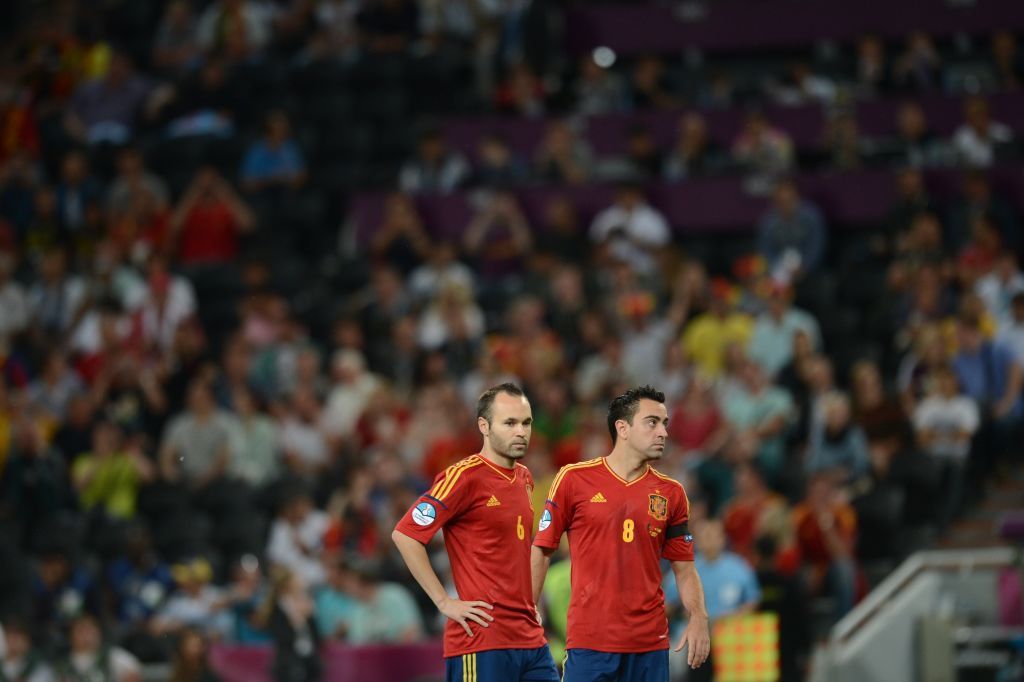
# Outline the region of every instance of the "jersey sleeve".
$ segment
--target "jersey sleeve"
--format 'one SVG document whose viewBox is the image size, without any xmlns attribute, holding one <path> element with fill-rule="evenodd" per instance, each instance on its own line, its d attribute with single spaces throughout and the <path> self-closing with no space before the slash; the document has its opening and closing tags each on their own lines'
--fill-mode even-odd
<svg viewBox="0 0 1024 682">
<path fill-rule="evenodd" d="M 471 476 L 467 475 L 467 466 L 462 462 L 449 467 L 437 476 L 429 489 L 421 495 L 414 505 L 409 509 L 396 525 L 396 530 L 424 544 L 428 543 L 438 531 L 465 509 L 472 494 L 472 485 Z"/>
<path fill-rule="evenodd" d="M 662 557 L 670 561 L 694 561 L 693 537 L 689 525 L 689 503 L 684 491 L 680 488 L 678 494 L 673 496 L 673 508 L 668 521 L 665 534 L 666 539 L 662 551 Z"/>
<path fill-rule="evenodd" d="M 539 547 L 554 549 L 559 546 L 562 535 L 569 526 L 571 521 L 572 510 L 571 487 L 571 477 L 567 476 L 567 472 L 564 468 L 556 475 L 548 495 L 538 526 L 538 531 L 533 544 Z"/>
</svg>

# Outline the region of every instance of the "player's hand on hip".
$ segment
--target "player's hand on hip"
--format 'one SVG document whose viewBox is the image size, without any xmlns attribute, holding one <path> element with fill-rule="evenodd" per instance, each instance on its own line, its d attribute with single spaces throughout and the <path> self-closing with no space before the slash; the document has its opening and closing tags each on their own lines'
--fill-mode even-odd
<svg viewBox="0 0 1024 682">
<path fill-rule="evenodd" d="M 468 636 L 473 637 L 473 632 L 468 621 L 472 620 L 486 628 L 495 618 L 487 611 L 494 610 L 492 605 L 482 601 L 463 601 L 449 598 L 439 606 L 439 610 L 448 618 L 458 622 L 465 630 Z"/>
<path fill-rule="evenodd" d="M 687 646 L 687 664 L 692 668 L 696 669 L 706 660 L 710 652 L 710 640 L 707 617 L 698 616 L 690 619 L 687 626 L 674 651 L 678 652 Z"/>
</svg>

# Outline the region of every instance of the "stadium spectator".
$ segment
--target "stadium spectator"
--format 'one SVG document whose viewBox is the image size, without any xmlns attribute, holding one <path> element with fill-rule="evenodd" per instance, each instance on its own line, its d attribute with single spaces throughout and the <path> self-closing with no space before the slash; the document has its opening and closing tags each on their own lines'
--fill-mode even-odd
<svg viewBox="0 0 1024 682">
<path fill-rule="evenodd" d="M 220 639 L 230 634 L 233 623 L 230 612 L 226 610 L 227 602 L 221 589 L 211 584 L 213 577 L 212 567 L 206 559 L 194 558 L 171 566 L 171 574 L 178 588 L 168 599 L 152 620 L 152 628 L 157 635 L 178 634 L 189 628 L 199 629 L 207 638 Z"/>
<path fill-rule="evenodd" d="M 229 262 L 237 257 L 239 250 L 238 240 L 240 235 L 253 229 L 256 220 L 249 208 L 215 169 L 207 167 L 199 170 L 175 207 L 171 222 L 178 261 L 184 265 L 216 264 Z"/>
<path fill-rule="evenodd" d="M 768 376 L 775 377 L 792 359 L 794 337 L 797 330 L 803 330 L 807 335 L 813 350 L 820 350 L 821 338 L 819 326 L 816 319 L 808 313 L 791 305 L 793 294 L 791 287 L 777 283 L 771 283 L 767 301 L 767 310 L 756 318 L 747 350 L 749 358 L 759 364 Z"/>
<path fill-rule="evenodd" d="M 1019 365 L 1024 366 L 1024 291 L 1019 291 L 1011 297 L 1009 316 L 1001 321 L 996 342 L 1010 349 Z"/>
<path fill-rule="evenodd" d="M 419 36 L 419 9 L 417 4 L 408 0 L 366 0 L 356 18 L 363 49 L 374 55 L 384 56 L 401 54 L 411 48 L 413 41 Z"/>
<path fill-rule="evenodd" d="M 280 682 L 316 682 L 321 678 L 322 664 L 319 656 L 320 638 L 316 625 L 314 614 L 315 605 L 302 578 L 288 570 L 282 570 L 274 577 L 270 593 L 261 613 L 261 617 L 271 635 L 275 652 L 271 670 L 272 678 Z"/>
<path fill-rule="evenodd" d="M 716 378 L 720 375 L 724 367 L 727 349 L 731 347 L 747 348 L 753 332 L 753 321 L 749 315 L 735 308 L 736 293 L 730 283 L 724 279 L 714 279 L 708 288 L 709 309 L 691 319 L 684 330 L 681 341 L 686 354 L 707 377 Z"/>
<path fill-rule="evenodd" d="M 931 38 L 928 34 L 922 31 L 915 31 L 908 36 L 904 49 L 897 57 L 894 63 L 894 79 L 897 86 L 904 91 L 913 92 L 924 92 L 938 89 L 940 85 L 940 79 L 942 59 Z"/>
<path fill-rule="evenodd" d="M 721 521 L 713 518 L 704 520 L 695 525 L 695 541 L 700 548 L 695 558 L 695 564 L 705 586 L 707 607 L 710 618 L 720 621 L 729 617 L 752 613 L 757 609 L 762 596 L 755 572 L 746 558 L 726 549 L 726 535 Z M 713 668 L 709 667 L 706 671 L 698 670 L 688 672 L 688 680 L 714 680 Z M 672 588 L 669 580 L 664 587 L 666 594 L 666 604 L 677 604 L 678 594 Z M 708 663 L 713 665 L 714 658 L 710 657 Z"/>
<path fill-rule="evenodd" d="M 857 529 L 857 516 L 853 508 L 843 500 L 840 490 L 833 482 L 831 475 L 823 472 L 809 478 L 805 499 L 795 506 L 792 512 L 796 541 L 804 567 L 804 579 L 811 595 L 827 594 L 835 600 L 835 607 L 832 614 L 833 620 L 838 620 L 853 607 L 856 594 L 856 566 L 854 558 L 854 545 Z"/>
<path fill-rule="evenodd" d="M 124 443 L 118 425 L 108 422 L 100 422 L 94 427 L 93 446 L 92 450 L 77 457 L 71 471 L 73 483 L 78 493 L 79 503 L 85 511 L 98 510 L 106 519 L 129 520 L 134 517 L 139 489 L 155 478 L 155 468 L 147 456 L 138 449 L 138 443 Z"/>
<path fill-rule="evenodd" d="M 787 134 L 771 125 L 761 111 L 753 111 L 746 115 L 743 128 L 732 144 L 732 153 L 733 161 L 764 189 L 769 188 L 774 180 L 791 170 L 794 162 L 793 143 Z"/>
<path fill-rule="evenodd" d="M 354 601 L 354 607 L 344 622 L 344 640 L 352 644 L 387 643 L 402 643 L 414 641 L 421 637 L 423 627 L 421 614 L 409 591 L 400 584 L 380 581 L 373 567 L 352 563 L 346 563 L 340 566 L 342 590 Z"/>
<path fill-rule="evenodd" d="M 449 151 L 440 130 L 428 129 L 421 134 L 417 142 L 416 156 L 404 163 L 399 172 L 398 185 L 401 190 L 409 193 L 450 192 L 460 187 L 468 180 L 471 170 L 469 165 L 460 154 Z"/>
<path fill-rule="evenodd" d="M 109 213 L 119 215 L 127 212 L 133 208 L 143 194 L 153 201 L 157 210 L 167 208 L 169 201 L 169 191 L 166 183 L 159 177 L 146 167 L 142 153 L 137 147 L 128 146 L 118 152 L 116 174 L 106 193 L 106 208 Z"/>
<path fill-rule="evenodd" d="M 291 127 L 287 116 L 283 111 L 275 110 L 268 114 L 265 121 L 265 134 L 262 139 L 250 146 L 243 160 L 240 176 L 241 187 L 249 193 L 272 196 L 284 190 L 296 190 L 306 182 L 307 176 L 306 164 L 301 149 L 291 136 Z"/>
<path fill-rule="evenodd" d="M 863 95 L 878 95 L 892 88 L 892 70 L 887 58 L 884 44 L 878 35 L 869 34 L 860 38 L 857 43 L 856 84 Z"/>
<path fill-rule="evenodd" d="M 632 67 L 629 84 L 631 105 L 634 110 L 655 109 L 669 109 L 677 106 L 680 102 L 671 91 L 663 60 L 653 55 L 646 55 L 639 58 Z"/>
<path fill-rule="evenodd" d="M 826 225 L 818 208 L 808 200 L 802 198 L 796 185 L 789 180 L 779 184 L 774 191 L 772 207 L 760 218 L 758 229 L 758 250 L 767 262 L 769 271 L 793 278 L 813 274 L 818 271 L 824 258 L 828 237 Z"/>
<path fill-rule="evenodd" d="M 165 430 L 159 453 L 159 463 L 163 479 L 172 482 L 182 482 L 188 489 L 198 492 L 216 489 L 224 478 L 231 457 L 230 444 L 233 417 L 218 409 L 208 383 L 202 379 L 196 379 L 189 388 L 187 406 L 185 410 L 172 418 Z"/>
<path fill-rule="evenodd" d="M 314 507 L 312 497 L 298 486 L 285 492 L 280 501 L 278 514 L 271 527 L 266 555 L 273 566 L 284 569 L 298 581 L 315 588 L 324 583 L 327 575 L 322 561 L 323 539 L 329 521 L 328 516 Z"/>
<path fill-rule="evenodd" d="M 1001 152 L 1001 148 L 1011 143 L 1013 139 L 1013 132 L 1007 125 L 991 120 L 988 101 L 980 97 L 972 97 L 965 102 L 964 109 L 965 123 L 955 131 L 953 138 L 953 144 L 961 164 L 971 168 L 985 168 L 993 165 Z"/>
<path fill-rule="evenodd" d="M 544 135 L 534 154 L 534 172 L 539 179 L 547 182 L 576 185 L 586 181 L 592 170 L 593 154 L 588 144 L 580 138 L 572 123 L 564 119 L 555 119 L 546 125 Z"/>
<path fill-rule="evenodd" d="M 56 679 L 52 670 L 34 646 L 31 630 L 27 624 L 19 620 L 6 618 L 0 631 L 4 645 L 0 663 L 0 674 L 7 680 L 17 680 L 21 682 L 54 682 Z"/>
<path fill-rule="evenodd" d="M 656 257 L 658 249 L 668 244 L 672 238 L 670 228 L 662 213 L 649 204 L 640 186 L 630 183 L 624 183 L 617 189 L 615 203 L 595 216 L 589 230 L 590 241 L 595 244 L 605 246 L 611 256 L 627 264 L 638 273 L 651 274 L 656 271 L 658 264 Z"/>
<path fill-rule="evenodd" d="M 57 667 L 59 679 L 71 678 L 78 679 L 100 678 L 114 682 L 142 682 L 142 668 L 138 660 L 130 653 L 118 646 L 108 646 L 98 623 L 94 617 L 89 615 L 82 615 L 75 619 L 70 625 L 70 651 L 66 659 Z"/>
<path fill-rule="evenodd" d="M 822 399 L 822 420 L 812 425 L 811 435 L 805 465 L 806 474 L 826 473 L 834 476 L 835 480 L 846 485 L 855 485 L 870 471 L 870 458 L 867 439 L 862 429 L 853 422 L 850 401 L 846 393 L 832 392 Z"/>
<path fill-rule="evenodd" d="M 726 448 L 726 457 L 734 461 L 756 461 L 772 482 L 779 476 L 785 461 L 785 446 L 787 431 L 796 415 L 792 398 L 785 390 L 771 384 L 759 366 L 745 359 L 739 369 L 739 384 L 719 394 L 720 406 L 727 421 L 735 434 Z M 723 502 L 731 496 L 731 481 L 727 493 L 723 494 L 718 502 Z"/>
<path fill-rule="evenodd" d="M 177 649 L 173 660 L 171 673 L 169 678 L 169 682 L 219 682 L 220 678 L 213 670 L 210 663 L 207 641 L 200 631 L 190 628 L 185 630 L 179 635 Z"/>
<path fill-rule="evenodd" d="M 195 20 L 190 3 L 183 1 L 173 1 L 168 4 L 160 21 L 154 41 L 152 58 L 154 65 L 169 75 L 175 75 L 183 73 L 197 65 L 201 56 Z"/>
<path fill-rule="evenodd" d="M 209 5 L 200 16 L 196 30 L 196 38 L 203 51 L 210 54 L 225 56 L 234 60 L 243 60 L 257 55 L 270 41 L 270 18 L 265 7 L 258 3 L 247 0 L 217 0 Z"/>
<path fill-rule="evenodd" d="M 500 133 L 489 133 L 480 138 L 477 145 L 477 163 L 472 175 L 472 183 L 480 186 L 501 189 L 506 189 L 525 182 L 528 176 L 528 169 L 526 165 L 510 147 L 505 138 Z"/>
<path fill-rule="evenodd" d="M 855 422 L 863 431 L 867 439 L 873 473 L 880 478 L 885 478 L 889 471 L 892 459 L 909 451 L 912 446 L 910 421 L 900 402 L 886 391 L 879 366 L 870 360 L 860 360 L 850 369 L 850 383 L 853 399 Z"/>
<path fill-rule="evenodd" d="M 939 518 L 941 527 L 946 527 L 960 509 L 964 490 L 964 481 L 972 440 L 980 425 L 978 405 L 973 399 L 961 393 L 956 374 L 948 367 L 941 367 L 931 373 L 930 380 L 931 385 L 925 397 L 918 405 L 913 415 L 914 426 L 918 444 L 924 452 L 942 462 L 943 493 Z"/>
<path fill-rule="evenodd" d="M 110 65 L 105 76 L 84 83 L 77 88 L 64 120 L 65 132 L 76 142 L 92 144 L 122 144 L 131 141 L 153 91 L 153 85 L 147 77 L 136 72 L 131 59 L 125 52 L 115 51 L 111 58 Z"/>
<path fill-rule="evenodd" d="M 597 63 L 591 53 L 580 57 L 578 64 L 578 76 L 575 82 L 575 110 L 585 116 L 590 116 L 619 113 L 627 108 L 628 102 L 625 84 L 620 75 L 608 68 Z"/>
<path fill-rule="evenodd" d="M 709 137 L 706 119 L 695 111 L 682 116 L 678 125 L 675 143 L 665 160 L 662 173 L 667 180 L 677 181 L 692 177 L 697 177 L 721 170 L 724 164 L 721 154 Z"/>
<path fill-rule="evenodd" d="M 533 248 L 533 239 L 528 221 L 514 194 L 502 191 L 481 199 L 482 203 L 463 233 L 463 251 L 471 261 L 474 270 L 479 276 L 482 287 L 488 288 L 493 292 L 500 282 L 512 280 L 516 273 L 522 272 Z"/>
<path fill-rule="evenodd" d="M 1001 29 L 994 32 L 991 39 L 991 48 L 993 68 L 997 87 L 1002 90 L 1019 90 L 1024 84 L 1024 55 L 1019 51 L 1015 37 L 1011 31 L 1005 29 Z"/>
</svg>

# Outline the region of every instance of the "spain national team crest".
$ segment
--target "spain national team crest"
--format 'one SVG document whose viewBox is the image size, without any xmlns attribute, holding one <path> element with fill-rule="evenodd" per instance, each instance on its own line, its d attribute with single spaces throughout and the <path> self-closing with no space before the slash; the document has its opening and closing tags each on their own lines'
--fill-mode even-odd
<svg viewBox="0 0 1024 682">
<path fill-rule="evenodd" d="M 649 515 L 658 520 L 663 521 L 667 519 L 668 513 L 668 501 L 666 497 L 656 494 L 651 494 L 649 497 Z"/>
</svg>

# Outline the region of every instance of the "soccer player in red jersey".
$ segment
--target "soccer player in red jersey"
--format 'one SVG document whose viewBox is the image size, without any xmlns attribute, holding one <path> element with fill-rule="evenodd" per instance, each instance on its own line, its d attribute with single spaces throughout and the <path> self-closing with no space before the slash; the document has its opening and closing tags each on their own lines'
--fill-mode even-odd
<svg viewBox="0 0 1024 682">
<path fill-rule="evenodd" d="M 688 525 L 688 501 L 682 485 L 650 466 L 664 455 L 668 418 L 664 394 L 648 385 L 628 391 L 610 402 L 607 421 L 614 448 L 608 456 L 564 466 L 553 481 L 534 543 L 532 558 L 533 598 L 538 600 L 553 550 L 558 546 L 563 533 L 568 533 L 571 564 L 571 596 L 569 604 L 564 682 L 669 682 L 668 628 L 659 559 L 669 559 L 689 621 L 675 651 L 688 647 L 687 662 L 693 669 L 703 664 L 710 650 L 709 625 L 701 583 L 694 566 L 694 548 Z"/>
<path fill-rule="evenodd" d="M 484 438 L 482 451 L 448 467 L 397 524 L 392 537 L 415 579 L 447 618 L 444 641 L 447 682 L 558 682 L 559 677 L 544 636 L 532 595 L 530 535 L 534 518 L 530 497 L 534 484 L 528 468 L 518 462 L 527 452 L 533 420 L 529 402 L 520 388 L 508 382 L 485 391 L 477 405 L 478 426 Z M 424 545 L 442 528 L 458 598 L 449 597 L 433 569 Z"/>
</svg>

